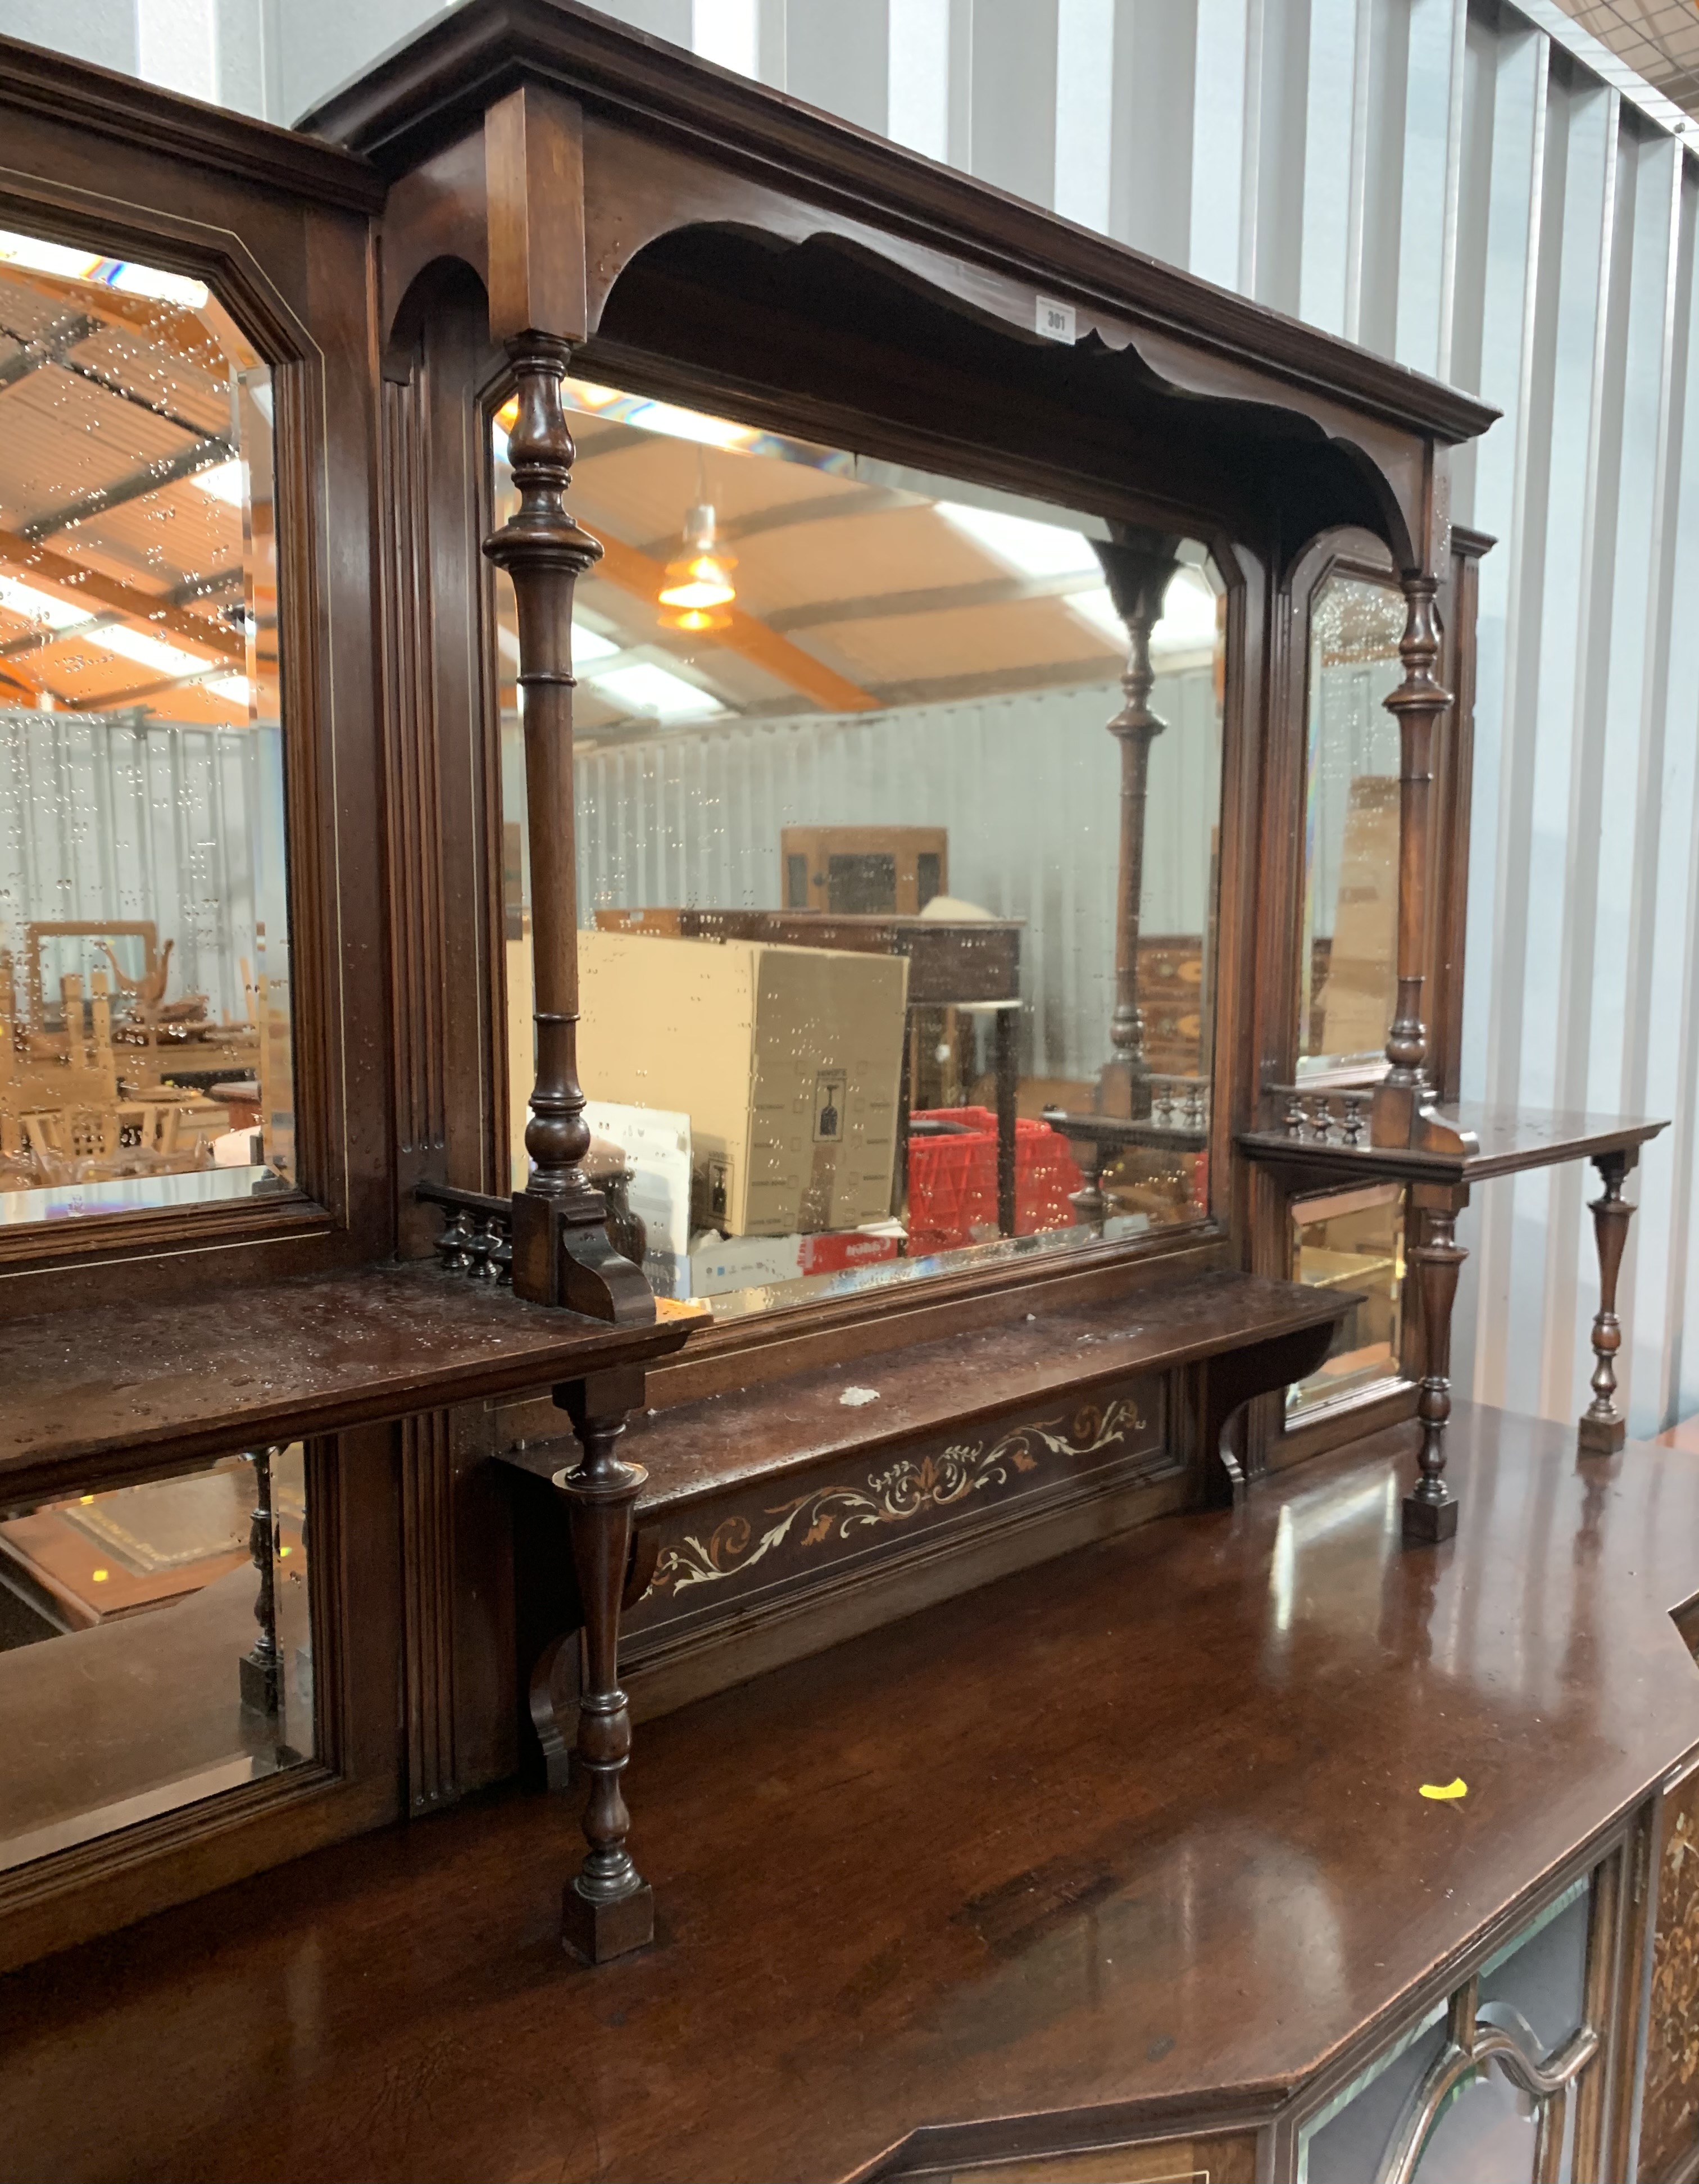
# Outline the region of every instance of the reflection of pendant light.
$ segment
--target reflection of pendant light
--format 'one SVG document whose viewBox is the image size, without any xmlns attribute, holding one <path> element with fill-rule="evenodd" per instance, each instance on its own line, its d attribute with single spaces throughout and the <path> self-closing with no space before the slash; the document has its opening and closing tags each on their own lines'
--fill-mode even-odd
<svg viewBox="0 0 1699 2184">
<path fill-rule="evenodd" d="M 732 617 L 725 610 L 736 596 L 731 573 L 736 560 L 716 544 L 714 508 L 705 501 L 688 510 L 684 526 L 684 554 L 667 564 L 659 596 L 662 626 L 696 633 L 728 627 Z"/>
</svg>

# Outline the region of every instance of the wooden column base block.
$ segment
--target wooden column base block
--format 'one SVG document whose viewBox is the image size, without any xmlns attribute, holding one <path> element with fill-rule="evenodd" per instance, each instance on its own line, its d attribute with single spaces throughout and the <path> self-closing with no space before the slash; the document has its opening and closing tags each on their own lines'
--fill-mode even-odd
<svg viewBox="0 0 1699 2184">
<path fill-rule="evenodd" d="M 599 1195 L 587 1190 L 567 1199 L 531 1192 L 515 1193 L 512 1201 L 512 1282 L 515 1294 L 528 1301 L 560 1306 L 615 1325 L 650 1325 L 656 1318 L 654 1295 L 640 1270 L 624 1259 L 610 1242 L 604 1228 L 605 1206 Z"/>
<path fill-rule="evenodd" d="M 597 1964 L 647 1947 L 655 1939 L 654 1891 L 644 1882 L 623 1896 L 605 1902 L 583 1893 L 581 1876 L 567 1885 L 563 1892 L 562 1943 L 568 1952 L 588 1964 Z"/>
<path fill-rule="evenodd" d="M 1578 1425 L 1577 1442 L 1578 1452 L 1583 1455 L 1612 1454 L 1623 1448 L 1627 1440 L 1627 1421 L 1620 1413 L 1610 1418 L 1601 1418 L 1590 1410 L 1581 1417 Z"/>
<path fill-rule="evenodd" d="M 242 1657 L 238 1663 L 240 1702 L 242 1707 L 266 1717 L 275 1716 L 280 1710 L 281 1693 L 281 1659 L 261 1661 L 251 1654 Z"/>
<path fill-rule="evenodd" d="M 1426 1500 L 1414 1490 L 1405 1497 L 1402 1503 L 1402 1535 L 1406 1540 L 1417 1544 L 1436 1544 L 1453 1536 L 1457 1533 L 1461 1502 L 1448 1492 L 1442 1501 Z"/>
</svg>

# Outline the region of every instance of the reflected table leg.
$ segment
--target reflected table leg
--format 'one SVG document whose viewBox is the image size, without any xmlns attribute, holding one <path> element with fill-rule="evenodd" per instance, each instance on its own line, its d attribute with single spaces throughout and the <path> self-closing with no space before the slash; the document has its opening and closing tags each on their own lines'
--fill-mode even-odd
<svg viewBox="0 0 1699 2184">
<path fill-rule="evenodd" d="M 1018 1008 L 1000 1006 L 994 1014 L 994 1070 L 997 1125 L 997 1193 L 999 1234 L 1014 1236 L 1017 1220 L 1017 1111 L 1018 1088 L 1017 1050 Z"/>
</svg>

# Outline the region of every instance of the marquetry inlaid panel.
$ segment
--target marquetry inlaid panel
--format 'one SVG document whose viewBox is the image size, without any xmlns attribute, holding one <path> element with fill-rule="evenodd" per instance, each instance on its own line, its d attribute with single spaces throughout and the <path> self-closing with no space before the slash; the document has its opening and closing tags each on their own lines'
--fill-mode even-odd
<svg viewBox="0 0 1699 2184">
<path fill-rule="evenodd" d="M 1056 1401 L 1026 1420 L 998 1423 L 830 1462 L 807 1474 L 728 1494 L 659 1521 L 649 1589 L 625 1618 L 627 1631 L 653 1631 L 743 1608 L 779 1592 L 842 1577 L 849 1569 L 1007 1518 L 1013 1522 L 1115 1475 L 1155 1475 L 1174 1467 L 1167 1446 L 1163 1381 L 1151 1375 L 1082 1401 Z"/>
<path fill-rule="evenodd" d="M 1657 1923 L 1641 2131 L 1641 2175 L 1650 2184 L 1662 2184 L 1699 2144 L 1699 1770 L 1678 1785 L 1664 1801 Z"/>
</svg>

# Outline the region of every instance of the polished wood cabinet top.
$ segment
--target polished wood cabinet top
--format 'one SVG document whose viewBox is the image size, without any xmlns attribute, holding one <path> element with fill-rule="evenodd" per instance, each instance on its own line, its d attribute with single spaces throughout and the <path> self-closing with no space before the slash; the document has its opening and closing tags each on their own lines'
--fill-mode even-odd
<svg viewBox="0 0 1699 2184">
<path fill-rule="evenodd" d="M 1641 1446 L 1578 1462 L 1568 1429 L 1460 1409 L 1455 1458 L 1471 1521 L 1440 1549 L 1404 1550 L 1397 1529 L 1409 1429 L 1279 1476 L 1240 1510 L 1174 1518 L 1010 1578 L 648 1725 L 638 1750 L 638 1850 L 663 1911 L 655 1947 L 592 1971 L 562 1958 L 555 1930 L 565 1814 L 556 1802 L 515 1796 L 331 1851 L 0 1982 L 0 2087 L 9 2170 L 41 2179 L 422 2177 L 727 2180 L 844 2176 L 924 2126 L 1093 2108 L 1137 2120 L 1217 2088 L 1277 2097 L 1477 1942 L 1699 1744 L 1699 1680 L 1669 1615 L 1699 1580 L 1699 1468 L 1677 1452 Z M 1419 1789 L 1462 1777 L 1467 1795 L 1435 1802 Z"/>
<path fill-rule="evenodd" d="M 184 1458 L 402 1416 L 443 1401 L 514 1393 L 603 1368 L 649 1361 L 682 1346 L 691 1323 L 684 1318 L 621 1329 L 571 1312 L 532 1304 L 422 1262 L 231 1290 L 198 1306 L 140 1297 L 121 1314 L 106 1306 L 12 1321 L 0 1357 L 0 1490 L 20 1492 L 60 1466 L 76 1465 L 86 1485 L 90 1466 L 141 1471 L 164 1457 Z"/>
</svg>

